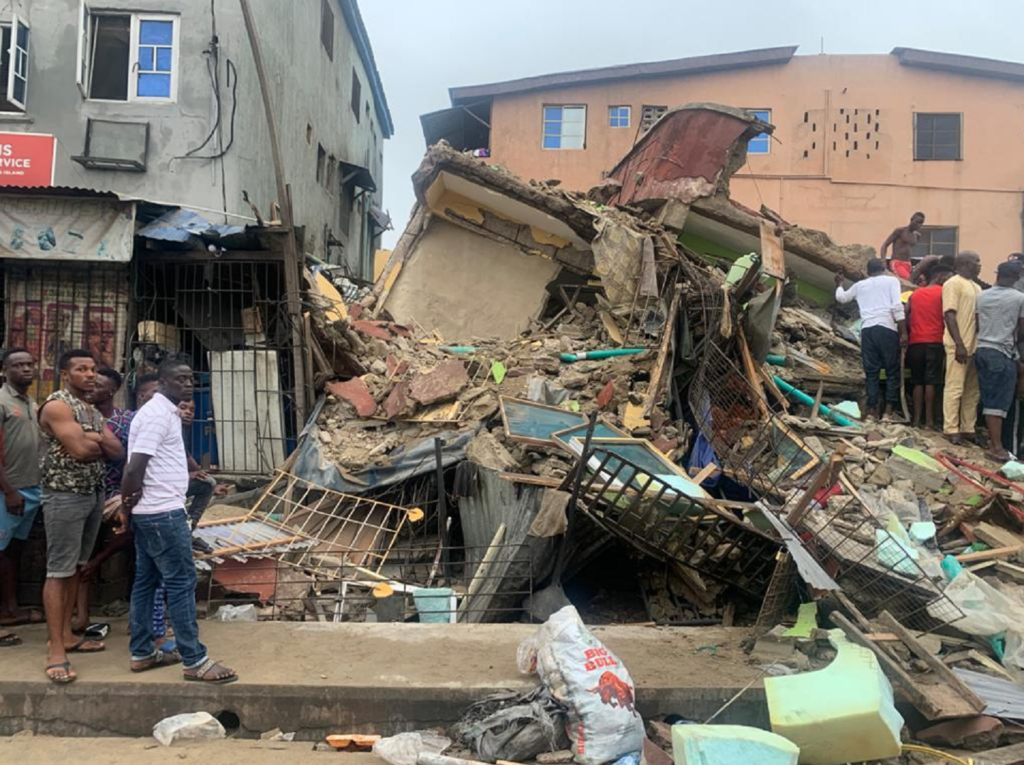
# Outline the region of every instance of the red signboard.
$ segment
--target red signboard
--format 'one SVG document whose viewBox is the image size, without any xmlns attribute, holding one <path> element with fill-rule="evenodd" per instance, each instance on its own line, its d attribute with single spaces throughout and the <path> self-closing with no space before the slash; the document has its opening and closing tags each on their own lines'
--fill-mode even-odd
<svg viewBox="0 0 1024 765">
<path fill-rule="evenodd" d="M 48 187 L 53 185 L 56 148 L 56 138 L 51 135 L 27 133 L 0 133 L 0 187 Z"/>
</svg>

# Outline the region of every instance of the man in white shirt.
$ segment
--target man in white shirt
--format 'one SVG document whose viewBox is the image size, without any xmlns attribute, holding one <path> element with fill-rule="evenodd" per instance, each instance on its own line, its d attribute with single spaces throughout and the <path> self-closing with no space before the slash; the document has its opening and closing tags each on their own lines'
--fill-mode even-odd
<svg viewBox="0 0 1024 765">
<path fill-rule="evenodd" d="M 127 464 L 122 481 L 122 525 L 131 524 L 136 548 L 136 570 L 131 599 L 131 670 L 139 672 L 183 662 L 185 680 L 225 685 L 238 679 L 236 673 L 209 658 L 205 647 L 199 640 L 195 599 L 196 577 L 191 544 L 191 527 L 184 507 L 189 478 L 178 406 L 182 401 L 190 401 L 193 393 L 193 371 L 188 363 L 172 356 L 167 358 L 159 367 L 160 391 L 135 414 L 130 427 Z M 175 632 L 177 650 L 168 654 L 155 647 L 152 617 L 155 593 L 161 581 L 166 592 L 170 619 Z"/>
<path fill-rule="evenodd" d="M 907 335 L 904 307 L 901 300 L 899 279 L 886 272 L 884 260 L 872 259 L 867 264 L 868 278 L 853 284 L 849 290 L 842 288 L 843 274 L 836 274 L 836 300 L 842 304 L 856 300 L 862 321 L 861 332 L 862 363 L 865 371 L 867 400 L 866 406 L 868 418 L 876 414 L 880 418 L 884 416 L 886 403 L 894 410 L 898 410 L 900 399 L 900 387 L 903 383 L 900 362 L 901 345 L 906 345 Z M 881 401 L 879 373 L 883 369 L 886 375 L 886 401 Z"/>
</svg>

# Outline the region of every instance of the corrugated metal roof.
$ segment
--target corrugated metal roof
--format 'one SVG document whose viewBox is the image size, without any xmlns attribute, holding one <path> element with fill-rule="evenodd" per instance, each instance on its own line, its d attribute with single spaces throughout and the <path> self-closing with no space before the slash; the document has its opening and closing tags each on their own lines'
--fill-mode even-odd
<svg viewBox="0 0 1024 765">
<path fill-rule="evenodd" d="M 21 194 L 67 196 L 90 196 L 120 199 L 117 193 L 80 187 L 60 186 L 41 187 L 7 186 L 0 186 L 0 194 Z"/>
<path fill-rule="evenodd" d="M 692 57 L 656 62 L 640 63 L 557 73 L 481 85 L 449 88 L 449 95 L 453 105 L 470 100 L 551 88 L 567 85 L 579 85 L 634 78 L 703 73 L 714 71 L 789 63 L 799 46 L 778 47 Z"/>
<path fill-rule="evenodd" d="M 967 75 L 1020 81 L 1024 81 L 1024 64 L 1020 63 L 958 54 L 954 54 L 903 47 L 896 47 L 890 52 L 897 57 L 900 64 Z"/>
<path fill-rule="evenodd" d="M 984 714 L 1007 719 L 1024 720 L 1024 689 L 1015 683 L 1008 680 L 961 668 L 953 668 L 954 673 L 966 683 L 968 687 L 986 703 Z"/>
</svg>

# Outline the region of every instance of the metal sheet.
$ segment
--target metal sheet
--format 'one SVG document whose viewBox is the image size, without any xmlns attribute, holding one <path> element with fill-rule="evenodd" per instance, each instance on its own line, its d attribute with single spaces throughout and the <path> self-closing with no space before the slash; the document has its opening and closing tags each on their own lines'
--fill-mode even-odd
<svg viewBox="0 0 1024 765">
<path fill-rule="evenodd" d="M 954 673 L 964 681 L 987 705 L 983 714 L 1002 718 L 1017 720 L 1024 720 L 1024 690 L 1020 686 L 1013 682 L 981 673 L 959 668 L 953 668 Z"/>
<path fill-rule="evenodd" d="M 840 591 L 841 587 L 818 563 L 806 549 L 803 544 L 786 521 L 769 510 L 762 507 L 762 514 L 774 528 L 786 546 L 793 560 L 796 564 L 801 577 L 809 586 L 821 590 Z"/>
</svg>

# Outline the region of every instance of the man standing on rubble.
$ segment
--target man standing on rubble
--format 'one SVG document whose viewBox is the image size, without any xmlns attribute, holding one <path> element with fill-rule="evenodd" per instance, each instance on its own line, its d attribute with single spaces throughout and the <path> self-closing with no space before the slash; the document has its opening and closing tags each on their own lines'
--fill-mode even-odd
<svg viewBox="0 0 1024 765">
<path fill-rule="evenodd" d="M 976 305 L 981 289 L 975 281 L 980 272 L 980 256 L 974 251 L 963 251 L 957 255 L 955 263 L 956 274 L 945 282 L 942 289 L 942 304 L 945 324 L 944 343 L 946 358 L 946 368 L 943 407 L 945 437 L 955 445 L 961 445 L 965 440 L 973 442 L 980 394 L 976 369 L 972 360 L 977 344 Z"/>
<path fill-rule="evenodd" d="M 926 219 L 923 212 L 915 212 L 912 216 L 908 225 L 904 227 L 896 228 L 883 243 L 879 256 L 884 262 L 888 248 L 892 247 L 892 258 L 889 262 L 892 272 L 902 279 L 910 280 L 912 268 L 911 259 L 911 250 L 920 238 L 920 232 Z"/>
<path fill-rule="evenodd" d="M 1018 368 L 1022 355 L 1018 350 L 1024 340 L 1024 294 L 1013 286 L 1021 278 L 1022 266 L 1017 262 L 1003 262 L 998 265 L 996 282 L 993 287 L 982 292 L 977 299 L 978 339 L 975 359 L 984 416 L 990 439 L 988 457 L 1001 463 L 1012 458 L 1002 441 L 1003 422 L 1013 404 L 1017 386 Z"/>
<path fill-rule="evenodd" d="M 928 284 L 915 290 L 908 299 L 906 307 L 909 341 L 906 358 L 910 370 L 913 389 L 914 427 L 934 428 L 935 398 L 937 387 L 942 385 L 944 376 L 944 350 L 943 345 L 944 323 L 942 304 L 942 285 L 952 274 L 952 268 L 944 263 L 936 262 L 928 273 L 929 279 Z"/>
<path fill-rule="evenodd" d="M 199 638 L 195 600 L 196 576 L 192 550 L 192 534 L 185 506 L 189 475 L 183 440 L 179 403 L 191 400 L 194 386 L 192 368 L 183 360 L 170 355 L 159 365 L 160 390 L 134 417 L 130 427 L 128 460 L 122 483 L 122 524 L 133 528 L 136 551 L 136 573 L 131 596 L 131 667 L 136 673 L 183 662 L 185 681 L 224 684 L 237 680 L 237 674 L 209 657 Z M 167 594 L 169 616 L 175 632 L 177 651 L 166 653 L 155 647 L 152 617 L 155 593 L 161 582 Z"/>
<path fill-rule="evenodd" d="M 853 284 L 849 290 L 842 288 L 843 274 L 836 274 L 836 300 L 842 304 L 856 300 L 861 318 L 861 352 L 866 381 L 867 403 L 867 416 L 883 418 L 887 402 L 894 410 L 899 409 L 901 377 L 900 352 L 907 339 L 907 333 L 904 309 L 900 294 L 899 280 L 886 272 L 884 260 L 872 259 L 867 264 L 867 278 Z M 881 401 L 879 373 L 883 369 L 886 374 L 886 402 Z"/>
</svg>

